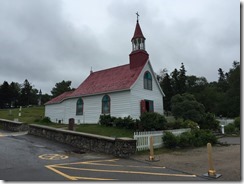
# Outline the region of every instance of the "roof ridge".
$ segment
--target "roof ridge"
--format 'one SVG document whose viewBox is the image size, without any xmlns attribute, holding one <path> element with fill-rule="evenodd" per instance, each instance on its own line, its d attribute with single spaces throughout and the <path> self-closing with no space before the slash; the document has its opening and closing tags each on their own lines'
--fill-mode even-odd
<svg viewBox="0 0 244 184">
<path fill-rule="evenodd" d="M 96 71 L 93 71 L 92 74 L 95 73 L 102 72 L 107 70 L 116 69 L 114 68 L 124 67 L 129 65 L 131 64 L 126 64 L 122 65 L 109 68 Z"/>
</svg>

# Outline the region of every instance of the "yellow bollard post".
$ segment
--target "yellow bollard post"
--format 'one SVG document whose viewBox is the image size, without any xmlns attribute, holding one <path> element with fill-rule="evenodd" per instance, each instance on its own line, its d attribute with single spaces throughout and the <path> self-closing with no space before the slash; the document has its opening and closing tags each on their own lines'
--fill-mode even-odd
<svg viewBox="0 0 244 184">
<path fill-rule="evenodd" d="M 153 145 L 154 141 L 153 143 L 153 138 L 154 137 L 150 136 L 150 153 L 149 160 L 152 161 L 154 160 L 154 152 Z"/>
<path fill-rule="evenodd" d="M 204 174 L 204 176 L 213 178 L 217 178 L 221 176 L 221 174 L 216 174 L 216 172 L 213 165 L 212 152 L 212 147 L 211 143 L 209 143 L 207 144 L 208 158 L 208 162 L 209 168 L 208 173 Z"/>
<path fill-rule="evenodd" d="M 209 143 L 207 144 L 208 158 L 208 162 L 209 166 L 208 175 L 211 176 L 215 177 L 216 176 L 216 172 L 213 166 L 212 153 L 212 148 L 211 143 Z"/>
</svg>

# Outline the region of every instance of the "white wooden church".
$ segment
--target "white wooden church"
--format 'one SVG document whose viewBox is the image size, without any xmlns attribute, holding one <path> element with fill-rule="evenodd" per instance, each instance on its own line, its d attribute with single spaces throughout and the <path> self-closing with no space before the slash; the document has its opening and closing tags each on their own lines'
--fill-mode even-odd
<svg viewBox="0 0 244 184">
<path fill-rule="evenodd" d="M 134 35 L 131 40 L 132 44 L 132 51 L 129 55 L 129 64 L 128 64 L 90 73 L 90 74 L 80 85 L 75 91 L 66 92 L 57 97 L 52 99 L 45 104 L 45 116 L 50 118 L 52 122 L 57 122 L 68 123 L 70 118 L 74 118 L 76 124 L 85 123 L 98 123 L 100 115 L 105 114 L 109 114 L 116 117 L 123 117 L 130 116 L 135 119 L 139 119 L 142 112 L 157 112 L 163 115 L 163 100 L 164 94 L 156 78 L 151 64 L 149 59 L 149 55 L 145 49 L 145 38 L 141 30 L 138 19 L 137 20 Z"/>
</svg>

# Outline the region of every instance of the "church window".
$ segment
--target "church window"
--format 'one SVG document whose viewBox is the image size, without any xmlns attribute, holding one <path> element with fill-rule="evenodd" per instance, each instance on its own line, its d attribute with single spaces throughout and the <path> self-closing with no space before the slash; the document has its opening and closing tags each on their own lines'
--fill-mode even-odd
<svg viewBox="0 0 244 184">
<path fill-rule="evenodd" d="M 151 76 L 150 72 L 146 71 L 148 72 L 145 72 L 144 77 L 144 89 L 152 90 L 152 74 Z"/>
<path fill-rule="evenodd" d="M 110 97 L 108 95 L 104 95 L 102 99 L 102 114 L 109 114 L 110 112 Z"/>
<path fill-rule="evenodd" d="M 77 100 L 76 107 L 76 115 L 83 115 L 83 110 L 84 106 L 83 108 L 84 104 L 82 98 L 80 98 Z"/>
</svg>

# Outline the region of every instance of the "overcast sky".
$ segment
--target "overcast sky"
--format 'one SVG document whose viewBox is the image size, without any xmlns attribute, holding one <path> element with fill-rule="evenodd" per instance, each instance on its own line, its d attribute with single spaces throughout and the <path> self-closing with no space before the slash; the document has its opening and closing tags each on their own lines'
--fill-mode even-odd
<svg viewBox="0 0 244 184">
<path fill-rule="evenodd" d="M 96 71 L 129 63 L 129 55 L 131 51 L 131 40 L 136 26 L 136 11 L 140 14 L 139 20 L 142 31 L 146 39 L 146 48 L 153 68 L 156 73 L 165 68 L 171 73 L 175 68 L 179 69 L 183 61 L 188 75 L 205 76 L 209 82 L 218 80 L 218 68 L 222 68 L 227 73 L 231 67 L 234 60 L 240 61 L 240 0 L 234 0 L 109 0 L 0 0 L 0 85 L 3 81 L 23 83 L 26 78 L 36 89 L 41 89 L 43 93 L 49 93 L 56 83 L 65 80 L 72 80 L 72 87 L 77 88 L 89 74 L 91 69 Z"/>
</svg>

